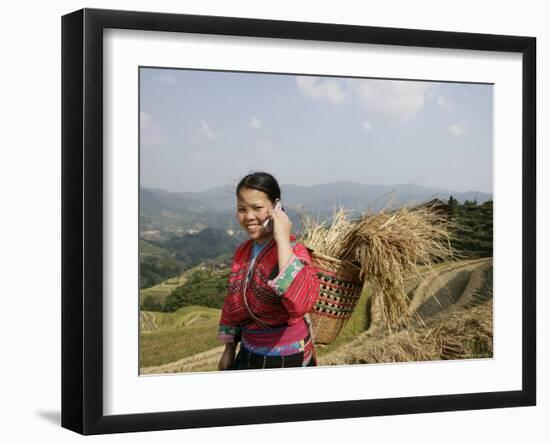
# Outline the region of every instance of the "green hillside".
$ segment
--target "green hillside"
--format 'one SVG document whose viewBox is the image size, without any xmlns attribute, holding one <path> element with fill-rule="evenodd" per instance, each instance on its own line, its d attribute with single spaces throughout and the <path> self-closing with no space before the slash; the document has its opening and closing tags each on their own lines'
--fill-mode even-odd
<svg viewBox="0 0 550 443">
<path fill-rule="evenodd" d="M 161 311 L 166 297 L 175 290 L 178 286 L 182 285 L 187 281 L 190 276 L 197 269 L 193 268 L 179 274 L 178 276 L 164 280 L 154 286 L 140 290 L 140 305 L 143 310 Z"/>
<path fill-rule="evenodd" d="M 217 339 L 217 333 L 220 311 L 200 306 L 189 306 L 172 313 L 150 312 L 141 311 L 140 358 L 140 367 L 156 366 L 178 360 L 182 358 L 220 346 L 220 342 Z M 144 319 L 152 315 L 155 317 L 152 322 Z"/>
<path fill-rule="evenodd" d="M 173 312 L 185 306 L 198 305 L 214 308 L 221 308 L 226 291 L 229 268 L 222 258 L 200 264 L 179 274 L 175 277 L 167 279 L 152 287 L 140 290 L 140 305 L 142 310 L 151 311 Z"/>
<path fill-rule="evenodd" d="M 194 234 L 173 235 L 165 240 L 146 240 L 142 238 L 139 243 L 140 261 L 140 289 L 150 288 L 165 280 L 180 275 L 183 271 L 194 267 L 203 262 L 212 261 L 219 263 L 226 263 L 230 261 L 235 249 L 240 242 L 239 237 L 229 235 L 224 231 L 208 228 Z"/>
<path fill-rule="evenodd" d="M 177 287 L 165 298 L 163 305 L 163 312 L 173 312 L 183 307 L 188 306 L 199 305 L 211 308 L 221 309 L 226 295 L 227 289 L 228 268 L 216 270 L 206 269 L 204 265 L 192 273 L 184 284 Z"/>
<path fill-rule="evenodd" d="M 475 201 L 465 201 L 464 204 L 459 204 L 451 195 L 447 209 L 450 220 L 459 224 L 459 228 L 455 233 L 457 238 L 451 243 L 455 249 L 469 258 L 493 257 L 493 201 L 488 201 L 480 205 Z"/>
<path fill-rule="evenodd" d="M 175 258 L 174 254 L 146 240 L 140 239 L 139 243 L 140 261 L 140 288 L 147 288 L 153 286 L 161 281 L 178 274 L 184 270 L 185 264 Z"/>
</svg>

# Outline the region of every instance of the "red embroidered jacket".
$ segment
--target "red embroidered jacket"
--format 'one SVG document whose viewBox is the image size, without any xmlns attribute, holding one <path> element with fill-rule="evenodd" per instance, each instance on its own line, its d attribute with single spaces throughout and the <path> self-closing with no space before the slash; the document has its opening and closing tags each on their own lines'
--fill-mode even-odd
<svg viewBox="0 0 550 443">
<path fill-rule="evenodd" d="M 315 271 L 311 264 L 311 258 L 305 246 L 295 242 L 295 236 L 290 236 L 293 254 L 282 270 L 278 269 L 277 245 L 274 239 L 270 239 L 258 255 L 253 265 L 250 281 L 246 281 L 252 253 L 253 240 L 248 240 L 239 245 L 235 253 L 228 283 L 228 290 L 222 310 L 219 331 L 219 339 L 224 342 L 233 342 L 236 334 L 244 327 L 249 330 L 262 329 L 250 316 L 243 302 L 243 292 L 246 286 L 246 298 L 249 308 L 255 316 L 271 328 L 293 325 L 303 320 L 305 314 L 311 310 L 317 299 L 319 292 L 319 282 Z"/>
</svg>

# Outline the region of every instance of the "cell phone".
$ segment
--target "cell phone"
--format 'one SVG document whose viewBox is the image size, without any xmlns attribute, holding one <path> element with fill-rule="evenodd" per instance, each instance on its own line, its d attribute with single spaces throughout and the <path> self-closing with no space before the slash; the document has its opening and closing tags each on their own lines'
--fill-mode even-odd
<svg viewBox="0 0 550 443">
<path fill-rule="evenodd" d="M 263 223 L 262 225 L 266 231 L 271 232 L 273 231 L 273 222 L 272 217 L 268 217 Z M 278 199 L 275 206 L 275 209 L 280 208 L 282 208 L 282 205 L 281 200 Z"/>
</svg>

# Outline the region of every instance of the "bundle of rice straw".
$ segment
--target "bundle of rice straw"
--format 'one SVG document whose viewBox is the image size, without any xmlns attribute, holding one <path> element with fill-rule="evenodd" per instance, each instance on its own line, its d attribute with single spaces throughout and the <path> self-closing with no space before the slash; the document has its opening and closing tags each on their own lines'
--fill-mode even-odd
<svg viewBox="0 0 550 443">
<path fill-rule="evenodd" d="M 435 204 L 414 206 L 410 202 L 397 209 L 380 212 L 376 214 L 363 213 L 359 218 L 351 219 L 349 213 L 340 208 L 329 227 L 317 223 L 309 217 L 303 217 L 304 230 L 301 237 L 302 243 L 314 251 L 334 258 L 352 263 L 360 267 L 361 280 L 373 286 L 374 292 L 373 306 L 379 309 L 380 322 L 391 330 L 403 325 L 407 320 L 408 299 L 404 289 L 404 279 L 430 267 L 434 264 L 455 257 L 451 248 L 452 228 L 451 223 L 435 208 Z"/>
</svg>

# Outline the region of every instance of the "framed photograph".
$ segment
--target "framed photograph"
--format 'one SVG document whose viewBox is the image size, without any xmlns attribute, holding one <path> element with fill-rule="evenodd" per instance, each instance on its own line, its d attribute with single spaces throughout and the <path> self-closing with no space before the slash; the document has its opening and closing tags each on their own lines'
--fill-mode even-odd
<svg viewBox="0 0 550 443">
<path fill-rule="evenodd" d="M 62 18 L 62 426 L 82 434 L 97 434 L 536 405 L 536 287 L 535 283 L 536 235 L 536 39 L 527 37 L 158 13 L 83 9 Z"/>
</svg>

